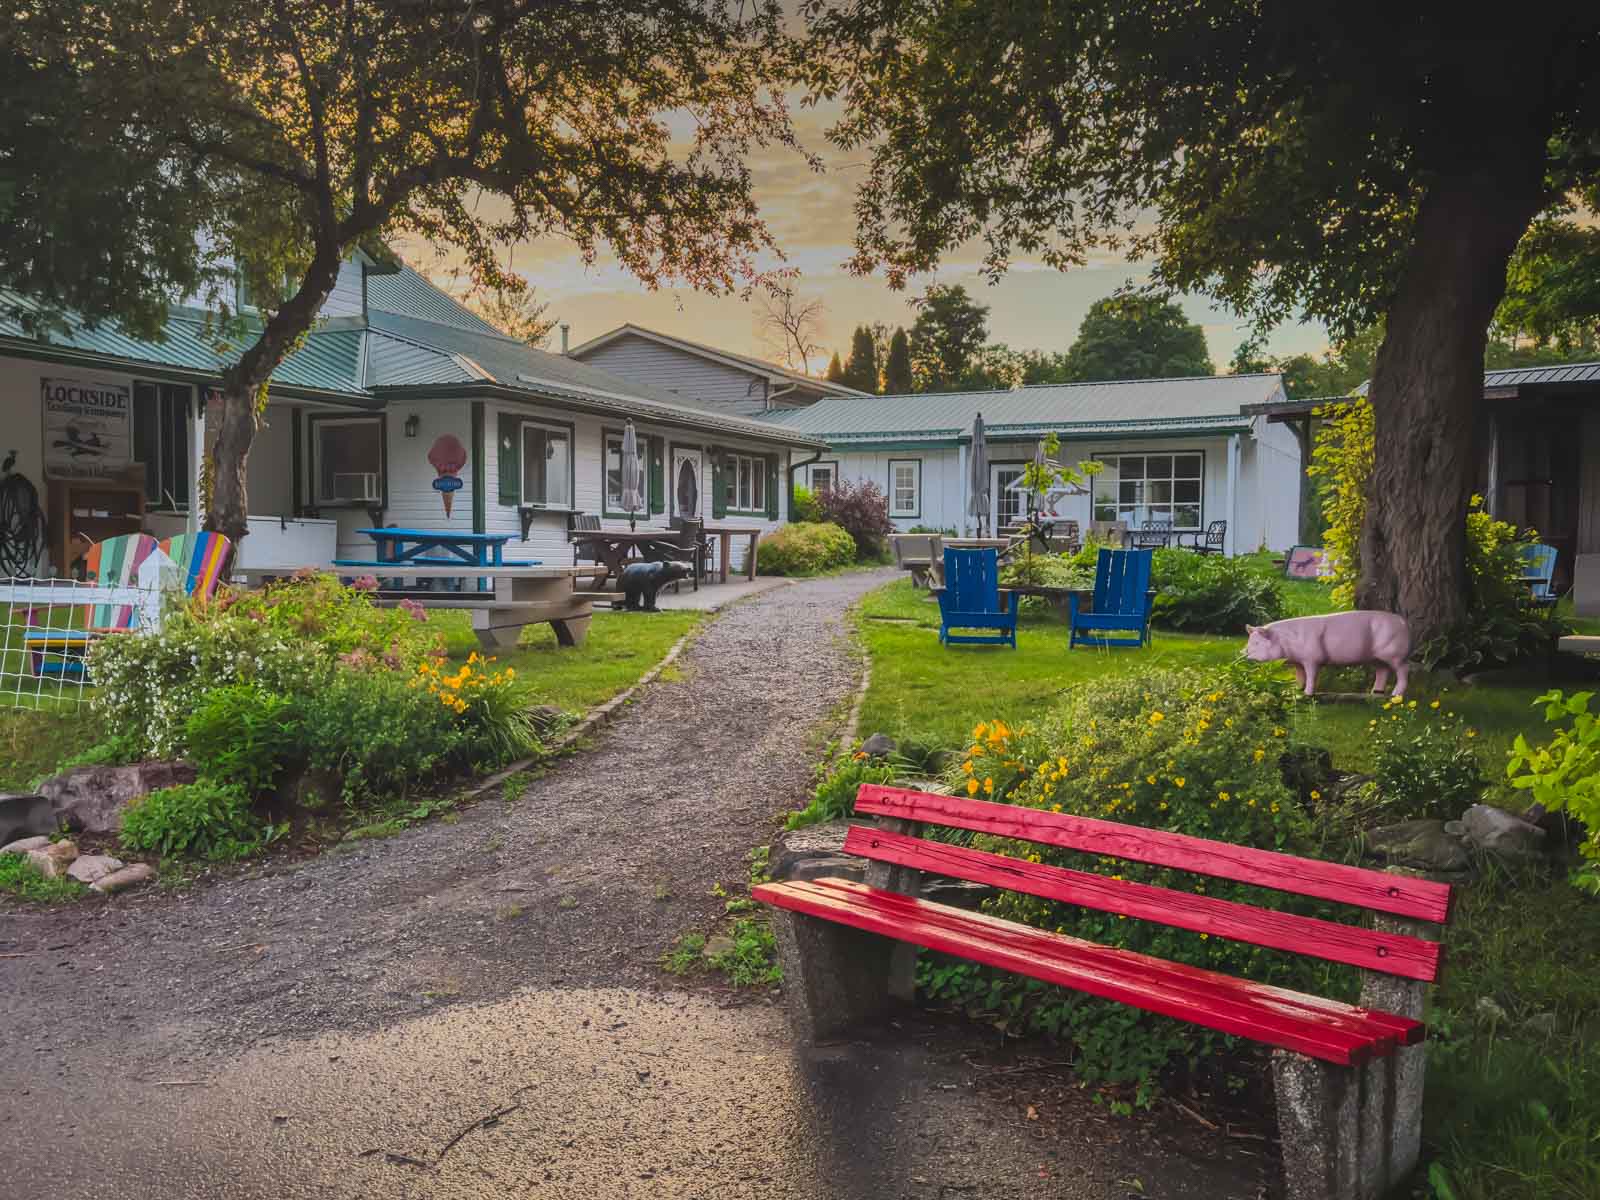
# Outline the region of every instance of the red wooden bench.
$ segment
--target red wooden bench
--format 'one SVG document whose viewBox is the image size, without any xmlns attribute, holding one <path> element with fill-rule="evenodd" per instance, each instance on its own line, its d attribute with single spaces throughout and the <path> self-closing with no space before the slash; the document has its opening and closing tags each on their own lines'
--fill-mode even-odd
<svg viewBox="0 0 1600 1200">
<path fill-rule="evenodd" d="M 1425 988 L 1440 969 L 1439 931 L 1449 914 L 1451 889 L 1440 883 L 1101 820 L 876 785 L 862 786 L 855 813 L 879 818 L 878 827 L 851 826 L 844 849 L 869 861 L 865 883 L 833 879 L 761 884 L 753 896 L 786 912 L 775 924 L 790 1016 L 804 1041 L 826 1039 L 882 1014 L 895 1000 L 911 1000 L 916 947 L 936 950 L 1270 1045 L 1289 1200 L 1376 1200 L 1412 1171 L 1419 1152 L 1425 1026 L 1420 1022 Z M 1049 932 L 917 898 L 923 874 L 963 879 L 1124 916 L 1359 967 L 1364 972 L 1360 1005 L 1351 1005 Z M 920 824 L 935 824 L 1181 870 L 1350 905 L 1373 913 L 1371 927 L 1301 916 L 914 837 Z"/>
</svg>

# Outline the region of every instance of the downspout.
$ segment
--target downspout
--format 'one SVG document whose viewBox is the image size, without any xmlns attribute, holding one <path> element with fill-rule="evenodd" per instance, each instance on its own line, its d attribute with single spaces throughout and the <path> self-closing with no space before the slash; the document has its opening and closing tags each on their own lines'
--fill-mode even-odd
<svg viewBox="0 0 1600 1200">
<path fill-rule="evenodd" d="M 825 450 L 816 450 L 811 458 L 796 462 L 791 461 L 787 469 L 788 477 L 787 506 L 786 512 L 788 522 L 793 520 L 796 474 L 801 468 L 806 467 L 818 461 L 823 457 Z"/>
<path fill-rule="evenodd" d="M 771 412 L 774 406 L 774 401 L 794 392 L 798 387 L 798 383 L 792 383 L 775 391 L 771 389 L 771 381 L 768 380 L 764 389 L 764 398 L 765 410 Z"/>
<path fill-rule="evenodd" d="M 1226 552 L 1231 558 L 1237 551 L 1237 500 L 1241 445 L 1239 433 L 1230 436 L 1228 446 L 1227 483 L 1227 506 L 1229 524 L 1227 534 L 1228 543 Z"/>
</svg>

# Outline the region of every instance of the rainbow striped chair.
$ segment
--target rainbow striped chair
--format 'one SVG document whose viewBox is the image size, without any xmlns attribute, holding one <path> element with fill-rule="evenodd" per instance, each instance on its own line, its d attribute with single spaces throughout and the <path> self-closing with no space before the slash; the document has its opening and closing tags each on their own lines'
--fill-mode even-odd
<svg viewBox="0 0 1600 1200">
<path fill-rule="evenodd" d="M 92 642 L 107 633 L 127 630 L 133 627 L 135 610 L 131 605 L 80 605 L 81 623 L 69 627 L 28 630 L 24 635 L 24 647 L 35 675 L 81 676 L 84 671 L 84 653 Z M 119 536 L 93 545 L 85 555 L 86 577 L 89 582 L 116 587 L 137 584 L 139 567 L 159 548 L 156 539 L 146 533 Z"/>
<path fill-rule="evenodd" d="M 181 574 L 185 593 L 188 597 L 205 600 L 211 597 L 220 581 L 231 545 L 228 538 L 218 533 L 202 531 L 174 536 L 159 542 L 159 549 L 176 564 Z"/>
</svg>

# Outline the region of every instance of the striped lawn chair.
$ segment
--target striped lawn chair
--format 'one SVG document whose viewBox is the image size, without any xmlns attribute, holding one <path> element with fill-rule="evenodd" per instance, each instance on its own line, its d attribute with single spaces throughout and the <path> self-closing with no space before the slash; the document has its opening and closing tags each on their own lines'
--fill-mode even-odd
<svg viewBox="0 0 1600 1200">
<path fill-rule="evenodd" d="M 220 581 L 231 545 L 228 538 L 218 533 L 202 531 L 174 536 L 159 542 L 159 549 L 179 568 L 185 594 L 190 598 L 209 599 Z"/>
<path fill-rule="evenodd" d="M 82 625 L 76 628 L 31 630 L 24 633 L 24 647 L 35 675 L 81 676 L 84 671 L 84 655 L 91 642 L 108 633 L 128 630 L 135 624 L 135 608 L 130 605 L 81 605 Z M 139 566 L 159 548 L 156 540 L 146 533 L 119 536 L 93 545 L 85 557 L 87 581 L 104 586 L 125 587 L 137 584 Z"/>
</svg>

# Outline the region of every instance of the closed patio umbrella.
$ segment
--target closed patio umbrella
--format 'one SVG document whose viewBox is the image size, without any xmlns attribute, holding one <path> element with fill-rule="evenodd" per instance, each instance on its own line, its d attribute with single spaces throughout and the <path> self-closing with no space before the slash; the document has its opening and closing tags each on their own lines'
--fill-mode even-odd
<svg viewBox="0 0 1600 1200">
<path fill-rule="evenodd" d="M 977 536 L 983 536 L 984 521 L 991 513 L 991 504 L 988 456 L 983 419 L 980 412 L 975 419 L 972 430 L 969 459 L 968 514 L 976 518 Z"/>
<path fill-rule="evenodd" d="M 629 513 L 630 531 L 635 527 L 635 513 L 645 507 L 644 487 L 645 483 L 643 464 L 639 454 L 637 438 L 633 424 L 631 420 L 626 423 L 622 438 L 620 459 L 621 483 L 621 507 Z"/>
</svg>

